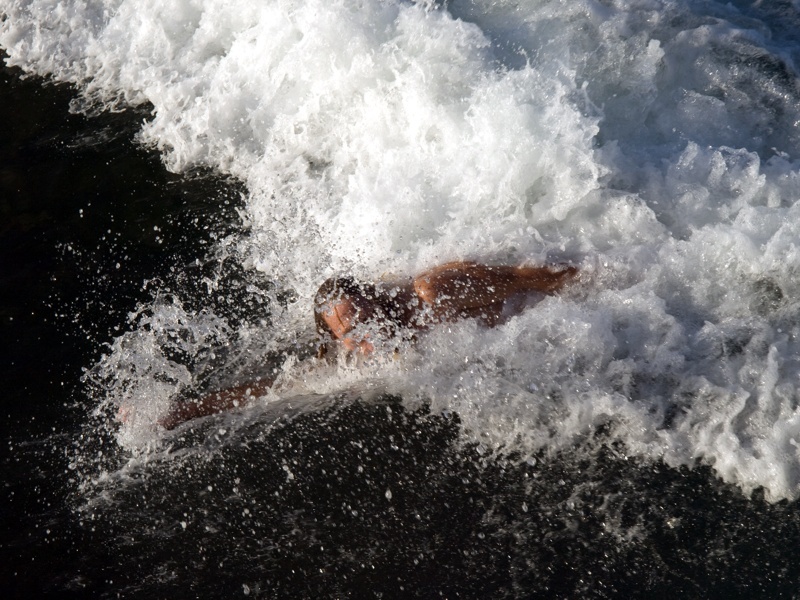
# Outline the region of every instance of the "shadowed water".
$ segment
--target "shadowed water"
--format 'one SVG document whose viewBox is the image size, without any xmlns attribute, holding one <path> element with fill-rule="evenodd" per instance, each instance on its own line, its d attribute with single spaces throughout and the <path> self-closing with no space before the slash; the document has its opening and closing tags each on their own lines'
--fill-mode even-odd
<svg viewBox="0 0 800 600">
<path fill-rule="evenodd" d="M 11 596 L 162 597 L 580 597 L 797 598 L 798 513 L 796 248 L 798 47 L 796 3 L 639 2 L 453 2 L 444 9 L 393 2 L 366 2 L 362 15 L 342 3 L 265 3 L 265 13 L 175 0 L 173 12 L 143 11 L 124 1 L 110 20 L 78 3 L 13 15 L 2 31 L 19 65 L 81 84 L 74 88 L 4 68 L 0 96 L 10 118 L 0 133 L 0 330 L 7 387 L 3 397 L 3 585 Z M 330 270 L 407 270 L 463 252 L 499 259 L 574 260 L 589 277 L 585 288 L 541 304 L 504 327 L 486 331 L 469 322 L 426 337 L 402 360 L 330 367 L 315 375 L 294 365 L 310 339 L 307 296 Z M 266 364 L 284 367 L 288 382 L 263 403 L 166 433 L 154 424 L 160 410 L 173 399 L 250 377 Z M 114 420 L 117 406 L 130 398 L 143 417 L 121 428 Z"/>
</svg>

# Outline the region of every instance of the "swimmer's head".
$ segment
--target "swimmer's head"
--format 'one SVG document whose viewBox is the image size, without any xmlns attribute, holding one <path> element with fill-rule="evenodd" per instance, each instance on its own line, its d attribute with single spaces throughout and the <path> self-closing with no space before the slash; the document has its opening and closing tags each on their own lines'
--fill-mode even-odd
<svg viewBox="0 0 800 600">
<path fill-rule="evenodd" d="M 317 332 L 323 340 L 320 350 L 320 357 L 327 352 L 327 340 L 339 340 L 346 349 L 367 354 L 372 351 L 372 344 L 364 339 L 359 340 L 347 335 L 358 325 L 381 318 L 381 301 L 374 285 L 358 282 L 350 276 L 325 280 L 315 296 L 314 315 Z"/>
</svg>

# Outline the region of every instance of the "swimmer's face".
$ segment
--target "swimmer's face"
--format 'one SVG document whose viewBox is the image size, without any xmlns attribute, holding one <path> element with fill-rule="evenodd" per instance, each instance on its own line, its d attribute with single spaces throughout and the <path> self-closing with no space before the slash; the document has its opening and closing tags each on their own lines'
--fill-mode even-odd
<svg viewBox="0 0 800 600">
<path fill-rule="evenodd" d="M 360 340 L 349 336 L 342 339 L 341 342 L 345 349 L 351 352 L 365 356 L 371 355 L 374 351 L 374 345 L 365 338 Z"/>
<path fill-rule="evenodd" d="M 350 298 L 342 298 L 336 301 L 333 301 L 323 309 L 322 314 L 323 319 L 333 336 L 337 339 L 343 339 L 345 335 L 355 327 L 358 319 L 359 311 L 355 303 Z"/>
<path fill-rule="evenodd" d="M 322 310 L 322 318 L 335 339 L 339 340 L 346 350 L 364 355 L 372 354 L 374 347 L 365 337 L 360 339 L 349 334 L 358 324 L 364 320 L 364 316 L 372 313 L 372 304 L 364 297 L 344 296 L 332 302 Z"/>
</svg>

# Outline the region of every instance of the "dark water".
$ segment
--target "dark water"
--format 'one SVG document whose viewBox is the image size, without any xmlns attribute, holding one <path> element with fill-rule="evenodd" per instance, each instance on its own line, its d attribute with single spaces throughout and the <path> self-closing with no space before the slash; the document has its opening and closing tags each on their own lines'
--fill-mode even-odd
<svg viewBox="0 0 800 600">
<path fill-rule="evenodd" d="M 265 598 L 375 597 L 390 598 L 800 598 L 800 512 L 797 502 L 770 504 L 717 481 L 708 468 L 680 469 L 628 460 L 623 446 L 605 440 L 603 432 L 567 453 L 524 462 L 512 457 L 487 457 L 459 440 L 457 415 L 433 415 L 404 408 L 397 399 L 327 398 L 314 411 L 256 416 L 233 433 L 222 433 L 226 421 L 213 419 L 171 440 L 173 452 L 129 467 L 123 477 L 83 487 L 88 471 L 70 469 L 77 455 L 110 469 L 128 460 L 110 439 L 87 428 L 86 412 L 94 403 L 80 377 L 126 323 L 126 314 L 159 290 L 233 316 L 245 301 L 244 282 L 253 276 L 206 258 L 215 238 L 235 232 L 236 184 L 202 173 L 180 178 L 165 172 L 156 156 L 135 145 L 133 137 L 147 110 L 87 117 L 69 114 L 70 89 L 23 79 L 6 68 L 0 86 L 4 114 L 11 116 L 0 130 L 0 178 L 3 218 L 0 228 L 2 362 L 5 379 L 2 420 L 4 489 L 1 583 L 4 597 Z M 197 280 L 204 269 L 224 269 L 225 295 L 208 298 Z"/>
</svg>

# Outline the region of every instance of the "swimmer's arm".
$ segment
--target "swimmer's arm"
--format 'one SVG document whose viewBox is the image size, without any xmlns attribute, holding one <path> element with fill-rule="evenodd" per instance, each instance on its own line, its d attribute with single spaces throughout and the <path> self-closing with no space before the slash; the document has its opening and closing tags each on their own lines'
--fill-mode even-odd
<svg viewBox="0 0 800 600">
<path fill-rule="evenodd" d="M 164 417 L 159 420 L 159 424 L 169 431 L 186 421 L 219 413 L 249 404 L 252 400 L 265 394 L 274 384 L 276 378 L 272 377 L 211 393 L 203 397 L 176 403 Z"/>
<path fill-rule="evenodd" d="M 554 293 L 575 277 L 578 271 L 575 267 L 567 266 L 548 267 L 506 266 L 490 266 L 469 262 L 453 262 L 436 267 L 416 277 L 413 284 L 414 290 L 419 298 L 443 318 L 448 318 L 466 311 L 500 305 L 513 295 L 522 292 Z"/>
</svg>

